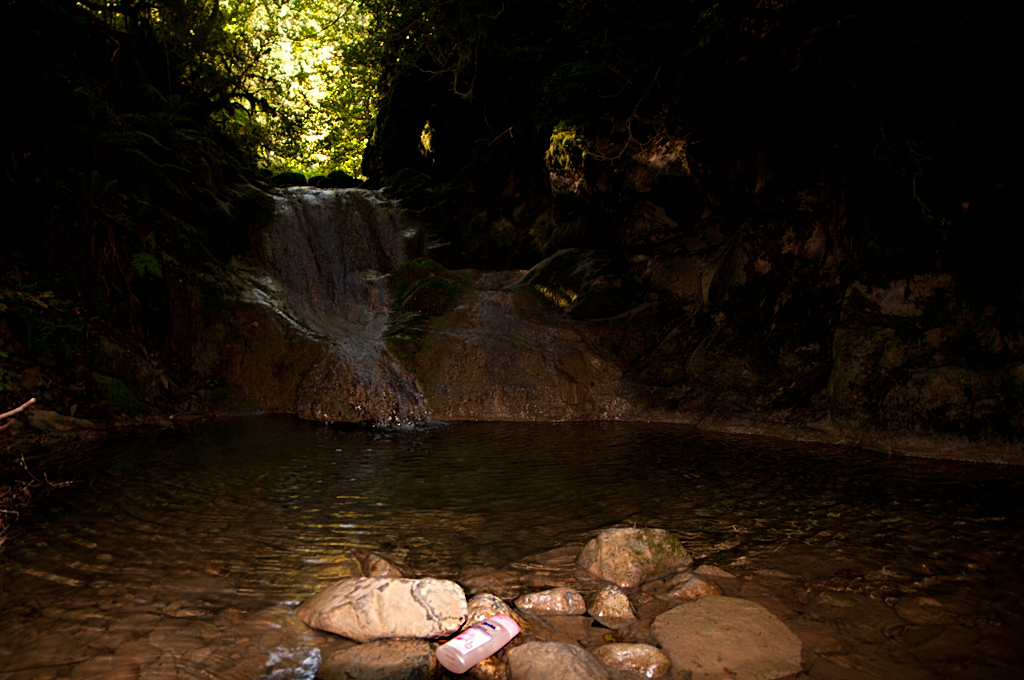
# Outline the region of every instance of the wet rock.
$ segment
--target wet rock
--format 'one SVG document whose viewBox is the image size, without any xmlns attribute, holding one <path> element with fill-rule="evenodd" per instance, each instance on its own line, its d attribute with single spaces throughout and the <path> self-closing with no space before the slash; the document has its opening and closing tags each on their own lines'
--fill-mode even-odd
<svg viewBox="0 0 1024 680">
<path fill-rule="evenodd" d="M 605 641 L 603 635 L 608 633 L 608 629 L 594 625 L 594 620 L 588 616 L 524 616 L 530 626 L 524 633 L 523 637 L 536 641 L 544 641 L 563 642 L 571 644 L 578 644 L 586 648 L 598 645 Z"/>
<path fill-rule="evenodd" d="M 434 653 L 435 645 L 422 640 L 378 640 L 340 650 L 323 661 L 316 676 L 320 680 L 432 680 L 440 674 L 440 666 Z"/>
<path fill-rule="evenodd" d="M 686 574 L 681 578 L 673 579 L 667 582 L 668 590 L 663 597 L 672 600 L 692 600 L 711 595 L 720 595 L 724 592 L 719 586 L 705 581 L 693 575 Z"/>
<path fill-rule="evenodd" d="M 532 293 L 524 290 L 468 290 L 451 312 L 432 321 L 412 361 L 433 417 L 442 420 L 552 421 L 571 420 L 600 420 L 632 417 L 632 405 L 620 394 L 624 389 L 623 377 L 616 365 L 594 351 L 580 332 L 571 328 L 553 327 L 540 318 L 546 311 Z"/>
<path fill-rule="evenodd" d="M 609 668 L 629 672 L 648 678 L 657 678 L 666 674 L 671 669 L 671 661 L 663 652 L 653 645 L 634 643 L 612 643 L 593 649 L 593 655 Z"/>
<path fill-rule="evenodd" d="M 676 668 L 692 670 L 694 680 L 717 679 L 728 677 L 738 680 L 771 680 L 797 673 L 801 668 L 801 642 L 778 618 L 760 605 L 740 599 L 721 596 L 709 596 L 676 607 L 658 616 L 651 629 L 653 635 Z"/>
<path fill-rule="evenodd" d="M 692 562 L 692 558 L 677 539 L 664 530 L 651 528 L 614 528 L 603 532 L 585 546 L 578 559 L 579 566 L 595 575 L 624 589 L 634 588 L 644 582 L 660 575 L 688 567 Z"/>
<path fill-rule="evenodd" d="M 900 617 L 910 623 L 920 625 L 948 624 L 957 620 L 957 614 L 944 607 L 942 603 L 927 597 L 914 597 L 901 600 L 895 605 L 895 610 Z"/>
<path fill-rule="evenodd" d="M 720 568 L 713 565 L 703 564 L 692 571 L 694 573 L 700 576 L 712 578 L 735 578 L 734 575 Z"/>
<path fill-rule="evenodd" d="M 543 616 L 550 615 L 579 615 L 586 612 L 586 604 L 581 594 L 574 589 L 564 586 L 548 590 L 522 595 L 515 600 L 516 606 L 522 611 L 526 613 Z"/>
<path fill-rule="evenodd" d="M 508 667 L 506 661 L 502 658 L 504 655 L 500 653 L 499 654 L 486 658 L 468 670 L 468 675 L 477 680 L 508 680 Z"/>
<path fill-rule="evenodd" d="M 809 618 L 820 621 L 842 620 L 854 615 L 858 610 L 858 606 L 863 599 L 852 595 L 825 590 L 815 595 L 807 604 L 805 612 Z"/>
<path fill-rule="evenodd" d="M 62 415 L 54 411 L 39 409 L 34 409 L 29 414 L 28 421 L 30 426 L 44 432 L 63 434 L 68 434 L 96 429 L 96 425 L 88 420 Z"/>
<path fill-rule="evenodd" d="M 520 581 L 522 575 L 512 569 L 499 569 L 480 567 L 465 570 L 459 574 L 458 579 L 468 594 L 489 593 L 502 598 L 514 598 L 522 592 Z"/>
<path fill-rule="evenodd" d="M 618 630 L 634 623 L 637 619 L 634 608 L 627 595 L 618 587 L 614 585 L 609 585 L 599 591 L 592 596 L 588 612 L 593 618 L 603 625 L 614 630 Z"/>
<path fill-rule="evenodd" d="M 514 619 L 518 618 L 509 606 L 501 599 L 494 595 L 486 593 L 482 593 L 472 597 L 467 604 L 467 620 L 462 629 L 464 629 L 498 614 L 509 616 Z"/>
<path fill-rule="evenodd" d="M 467 606 L 465 595 L 460 586 L 452 581 L 427 578 L 423 579 L 388 578 L 347 578 L 338 582 L 305 601 L 296 611 L 296 616 L 309 626 L 363 642 L 384 638 L 439 638 L 455 633 L 466 620 Z"/>
<path fill-rule="evenodd" d="M 578 646 L 557 642 L 529 642 L 508 651 L 508 660 L 510 680 L 596 680 L 608 680 L 609 674 L 595 656 Z"/>
<path fill-rule="evenodd" d="M 359 549 L 355 549 L 351 552 L 357 560 L 362 574 L 367 577 L 401 577 L 405 576 L 401 568 L 385 558 L 370 551 Z"/>
</svg>

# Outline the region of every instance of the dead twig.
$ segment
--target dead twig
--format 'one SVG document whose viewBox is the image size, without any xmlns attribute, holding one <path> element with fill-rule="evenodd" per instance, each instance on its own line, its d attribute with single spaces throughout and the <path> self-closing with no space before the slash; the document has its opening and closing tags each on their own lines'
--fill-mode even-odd
<svg viewBox="0 0 1024 680">
<path fill-rule="evenodd" d="M 2 414 L 0 414 L 0 420 L 7 418 L 16 414 L 22 411 L 37 401 L 34 397 L 24 403 L 20 406 L 12 410 Z"/>
</svg>

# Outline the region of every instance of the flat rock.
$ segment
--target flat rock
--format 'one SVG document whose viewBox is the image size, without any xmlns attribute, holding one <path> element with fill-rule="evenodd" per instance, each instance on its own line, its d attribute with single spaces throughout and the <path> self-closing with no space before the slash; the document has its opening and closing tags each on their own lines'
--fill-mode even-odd
<svg viewBox="0 0 1024 680">
<path fill-rule="evenodd" d="M 609 675 L 597 657 L 578 646 L 557 642 L 529 642 L 508 651 L 509 680 L 608 680 Z"/>
<path fill-rule="evenodd" d="M 96 425 L 92 421 L 65 416 L 54 411 L 39 409 L 33 409 L 29 414 L 28 421 L 30 426 L 41 431 L 62 434 L 68 434 L 85 430 L 96 430 Z"/>
<path fill-rule="evenodd" d="M 440 638 L 456 633 L 467 618 L 467 606 L 465 594 L 459 585 L 451 581 L 437 579 L 375 578 L 347 578 L 339 581 L 305 601 L 295 612 L 299 619 L 311 627 L 330 632 L 362 642 L 385 638 Z"/>
<path fill-rule="evenodd" d="M 440 667 L 434 652 L 435 645 L 423 640 L 380 640 L 343 649 L 333 654 L 323 661 L 316 675 L 318 680 L 432 680 L 438 676 Z"/>
<path fill-rule="evenodd" d="M 694 561 L 677 539 L 664 530 L 653 528 L 613 528 L 603 532 L 585 546 L 578 559 L 578 565 L 593 574 L 624 589 L 630 589 L 659 576 L 688 567 Z"/>
<path fill-rule="evenodd" d="M 692 670 L 694 680 L 726 679 L 739 680 L 772 680 L 795 674 L 801 670 L 801 644 L 799 638 L 776 617 L 761 605 L 741 599 L 721 596 L 707 596 L 693 602 L 682 604 L 658 616 L 650 630 L 676 669 Z"/>
<path fill-rule="evenodd" d="M 525 594 L 515 600 L 516 607 L 526 613 L 542 616 L 569 615 L 578 615 L 586 613 L 586 604 L 581 594 L 573 588 L 563 586 L 534 593 Z"/>
</svg>

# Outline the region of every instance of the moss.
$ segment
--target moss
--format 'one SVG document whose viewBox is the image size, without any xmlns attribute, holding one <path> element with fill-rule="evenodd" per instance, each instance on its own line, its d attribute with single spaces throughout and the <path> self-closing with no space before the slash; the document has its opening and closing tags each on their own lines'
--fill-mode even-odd
<svg viewBox="0 0 1024 680">
<path fill-rule="evenodd" d="M 393 300 L 400 301 L 405 297 L 411 285 L 429 276 L 437 276 L 449 279 L 455 278 L 443 265 L 429 258 L 416 258 L 405 263 L 395 270 L 388 278 L 388 291 Z"/>
<path fill-rule="evenodd" d="M 132 417 L 151 410 L 144 402 L 140 401 L 121 379 L 98 373 L 93 373 L 93 377 L 100 391 L 112 406 Z"/>
<path fill-rule="evenodd" d="M 409 286 L 399 305 L 399 310 L 403 312 L 420 314 L 432 317 L 441 316 L 452 310 L 462 293 L 471 286 L 463 280 L 432 275 L 415 282 Z"/>
<path fill-rule="evenodd" d="M 200 392 L 200 396 L 207 405 L 216 411 L 227 412 L 246 412 L 260 410 L 261 406 L 247 394 L 237 387 L 229 386 L 218 386 Z"/>
<path fill-rule="evenodd" d="M 412 358 L 419 346 L 419 337 L 426 331 L 425 318 L 445 315 L 454 307 L 460 297 L 471 286 L 468 282 L 455 276 L 439 263 L 428 258 L 417 258 L 404 264 L 389 276 L 388 286 L 392 301 L 389 325 L 384 335 L 388 347 L 392 354 L 408 367 L 412 368 Z"/>
</svg>

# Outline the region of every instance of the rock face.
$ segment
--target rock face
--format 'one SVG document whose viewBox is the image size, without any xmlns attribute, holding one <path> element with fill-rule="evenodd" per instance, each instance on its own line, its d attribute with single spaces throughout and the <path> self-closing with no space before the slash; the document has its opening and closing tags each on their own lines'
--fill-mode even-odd
<svg viewBox="0 0 1024 680">
<path fill-rule="evenodd" d="M 324 660 L 317 673 L 318 680 L 432 680 L 439 675 L 440 666 L 434 653 L 434 644 L 419 640 L 382 640 L 346 648 L 333 654 Z"/>
<path fill-rule="evenodd" d="M 607 672 L 595 656 L 580 647 L 558 642 L 528 642 L 509 651 L 508 655 L 511 680 L 601 680 L 608 680 L 609 676 Z"/>
<path fill-rule="evenodd" d="M 522 272 L 517 273 L 500 288 L 470 290 L 452 312 L 432 322 L 412 363 L 433 417 L 443 420 L 593 420 L 630 418 L 633 411 L 622 394 L 621 371 L 592 348 L 578 331 L 559 323 L 554 326 L 539 301 L 530 293 L 514 286 Z"/>
<path fill-rule="evenodd" d="M 443 305 L 414 306 L 426 331 L 400 363 L 384 343 L 386 334 L 403 334 L 398 313 L 412 298 L 389 299 L 384 279 L 406 260 L 423 252 L 423 239 L 397 209 L 369 191 L 305 188 L 281 189 L 278 218 L 260 250 L 228 285 L 242 290 L 221 295 L 232 301 L 204 326 L 175 328 L 176 344 L 190 346 L 192 371 L 199 382 L 220 381 L 234 392 L 199 395 L 217 409 L 285 411 L 316 420 L 387 424 L 423 420 L 541 420 L 649 419 L 694 423 L 711 430 L 854 445 L 882 451 L 1000 462 L 1023 462 L 1024 366 L 1016 349 L 1021 340 L 1002 309 L 977 306 L 955 276 L 934 273 L 863 281 L 849 276 L 850 252 L 836 236 L 844 219 L 836 197 L 802 195 L 785 220 L 725 225 L 720 219 L 668 219 L 665 205 L 646 193 L 632 212 L 623 238 L 672 244 L 630 261 L 609 250 L 560 247 L 529 270 L 446 272 L 415 285 L 455 286 Z M 684 143 L 672 152 L 675 181 L 691 185 Z M 427 301 L 438 302 L 437 291 L 422 290 Z M 832 214 L 835 224 L 811 217 Z"/>
<path fill-rule="evenodd" d="M 690 603 L 680 605 L 658 616 L 650 630 L 675 667 L 692 671 L 694 680 L 709 680 L 729 677 L 738 680 L 773 680 L 797 673 L 801 668 L 801 644 L 799 639 L 777 618 L 760 605 L 742 599 L 719 596 L 708 596 Z"/>
<path fill-rule="evenodd" d="M 176 331 L 190 336 L 193 370 L 201 380 L 216 376 L 248 398 L 252 408 L 298 413 L 303 418 L 331 422 L 406 423 L 428 417 L 415 380 L 386 349 L 384 339 L 391 318 L 385 276 L 420 251 L 418 226 L 399 208 L 373 192 L 356 189 L 318 189 L 303 187 L 275 191 L 276 214 L 271 226 L 261 234 L 260 248 L 245 262 L 236 262 L 221 283 L 227 308 L 218 310 L 217 320 L 202 328 Z"/>
<path fill-rule="evenodd" d="M 692 564 L 692 559 L 686 550 L 677 540 L 662 529 L 646 528 L 614 528 L 603 532 L 585 546 L 578 559 L 578 565 L 597 576 L 624 589 L 633 588 L 652 578 L 682 569 Z"/>
<path fill-rule="evenodd" d="M 363 642 L 385 638 L 439 638 L 455 633 L 466 620 L 468 607 L 462 587 L 451 581 L 427 578 L 423 579 L 388 578 L 350 578 L 343 579 L 305 601 L 296 611 L 296 615 L 309 626 Z"/>
</svg>

